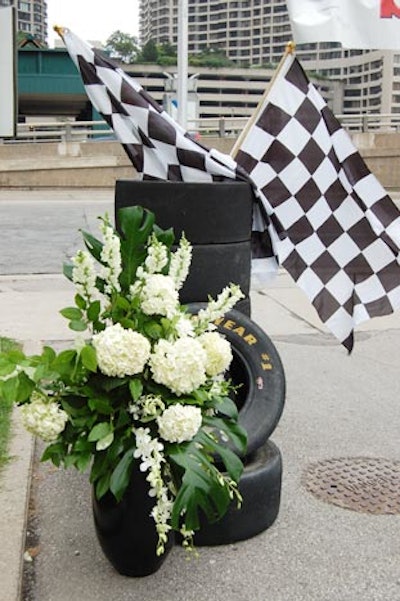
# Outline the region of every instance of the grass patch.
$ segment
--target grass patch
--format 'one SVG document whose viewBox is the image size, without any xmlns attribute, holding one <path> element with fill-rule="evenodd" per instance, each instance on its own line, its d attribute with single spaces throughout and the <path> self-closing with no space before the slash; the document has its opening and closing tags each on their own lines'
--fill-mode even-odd
<svg viewBox="0 0 400 601">
<path fill-rule="evenodd" d="M 7 452 L 10 435 L 11 418 L 13 403 L 9 401 L 6 401 L 0 396 L 0 471 L 10 458 Z M 0 336 L 0 352 L 7 352 L 13 349 L 21 348 L 21 345 L 14 340 Z"/>
</svg>

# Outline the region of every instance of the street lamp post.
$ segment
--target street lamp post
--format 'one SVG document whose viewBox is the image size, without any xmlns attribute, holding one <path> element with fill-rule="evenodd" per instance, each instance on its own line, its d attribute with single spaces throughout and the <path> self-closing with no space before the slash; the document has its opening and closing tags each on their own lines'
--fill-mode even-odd
<svg viewBox="0 0 400 601">
<path fill-rule="evenodd" d="M 178 48 L 177 69 L 178 73 L 177 82 L 177 109 L 178 123 L 185 129 L 187 129 L 187 112 L 188 72 L 188 0 L 178 0 Z"/>
</svg>

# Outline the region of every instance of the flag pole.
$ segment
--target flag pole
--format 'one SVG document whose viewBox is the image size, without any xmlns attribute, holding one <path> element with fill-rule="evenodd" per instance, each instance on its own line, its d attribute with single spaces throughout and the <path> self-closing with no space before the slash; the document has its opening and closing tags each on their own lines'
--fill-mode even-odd
<svg viewBox="0 0 400 601">
<path fill-rule="evenodd" d="M 188 0 L 178 0 L 178 46 L 177 69 L 177 119 L 179 124 L 185 129 L 187 128 L 187 106 L 188 84 Z"/>
<path fill-rule="evenodd" d="M 64 34 L 65 28 L 61 26 L 57 25 L 55 25 L 54 24 L 53 29 L 63 40 L 64 38 Z"/>
<path fill-rule="evenodd" d="M 244 139 L 247 135 L 250 129 L 256 121 L 262 109 L 265 100 L 283 65 L 288 55 L 294 54 L 296 45 L 293 41 L 287 43 L 284 55 L 283 55 L 279 64 L 271 80 L 267 86 L 262 97 L 259 102 L 257 107 L 244 128 L 237 139 L 230 153 L 230 156 L 235 157 L 240 148 Z"/>
</svg>

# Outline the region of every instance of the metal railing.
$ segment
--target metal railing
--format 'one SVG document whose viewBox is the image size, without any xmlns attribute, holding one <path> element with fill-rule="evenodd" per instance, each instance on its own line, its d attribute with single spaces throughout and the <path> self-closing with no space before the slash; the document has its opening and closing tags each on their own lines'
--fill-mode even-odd
<svg viewBox="0 0 400 601">
<path fill-rule="evenodd" d="M 115 139 L 113 132 L 104 121 L 91 121 L 59 122 L 54 121 L 18 124 L 16 138 L 5 142 L 45 142 L 54 141 L 77 142 L 109 140 Z M 337 116 L 343 127 L 350 132 L 400 132 L 400 114 L 347 114 Z M 191 121 L 188 128 L 191 133 L 196 134 L 224 137 L 229 136 L 233 137 L 240 133 L 248 121 L 248 117 L 211 117 Z"/>
</svg>

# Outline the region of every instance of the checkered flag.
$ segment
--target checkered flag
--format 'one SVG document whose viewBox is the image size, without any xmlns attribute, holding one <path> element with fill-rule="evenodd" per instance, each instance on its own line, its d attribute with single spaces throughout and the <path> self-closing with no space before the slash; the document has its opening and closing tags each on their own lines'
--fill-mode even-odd
<svg viewBox="0 0 400 601">
<path fill-rule="evenodd" d="M 209 150 L 190 138 L 186 131 L 171 118 L 137 82 L 95 48 L 91 47 L 66 28 L 57 28 L 72 59 L 80 72 L 87 94 L 92 104 L 112 129 L 124 148 L 134 167 L 143 179 L 206 182 L 228 179 L 246 179 L 245 175 L 237 172 L 237 165 L 230 157 L 215 150 Z"/>
<path fill-rule="evenodd" d="M 258 193 L 270 224 L 269 229 L 258 233 L 261 248 L 262 241 L 272 242 L 279 261 L 308 296 L 325 325 L 345 346 L 350 352 L 353 346 L 353 330 L 357 324 L 372 317 L 386 315 L 400 307 L 400 213 L 381 185 L 370 172 L 348 136 L 311 83 L 293 54 L 287 54 L 254 120 L 242 138 L 236 160 L 250 176 Z M 262 256 L 254 260 L 262 264 Z"/>
</svg>

